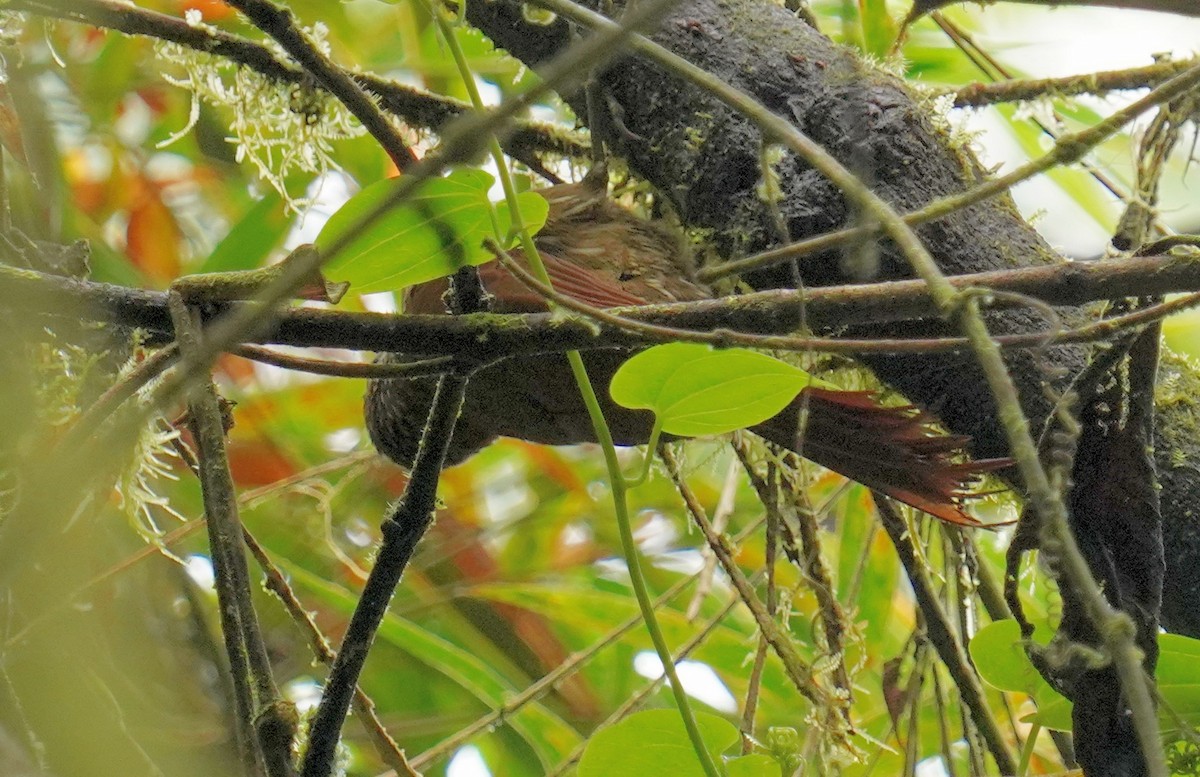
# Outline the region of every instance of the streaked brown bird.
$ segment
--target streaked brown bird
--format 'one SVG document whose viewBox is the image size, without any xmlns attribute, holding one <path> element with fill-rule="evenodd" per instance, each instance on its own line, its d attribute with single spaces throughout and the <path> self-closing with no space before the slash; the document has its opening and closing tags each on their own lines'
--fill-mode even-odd
<svg viewBox="0 0 1200 777">
<path fill-rule="evenodd" d="M 913 406 L 885 407 L 872 392 L 829 390 L 809 387 L 782 413 L 750 429 L 759 436 L 858 482 L 951 523 L 979 525 L 960 507 L 980 473 L 996 468 L 997 462 L 968 462 L 964 449 L 968 438 L 938 432 L 931 417 Z M 535 240 L 556 291 L 598 308 L 704 299 L 713 294 L 695 279 L 691 258 L 680 238 L 662 225 L 641 218 L 607 198 L 603 182 L 590 177 L 579 183 L 554 186 L 541 191 L 550 204 L 548 220 Z M 502 435 L 554 446 L 596 441 L 593 429 L 564 355 L 514 356 L 480 371 L 469 379 L 465 401 L 448 450 L 447 465 L 460 463 Z M 435 378 L 371 380 L 365 400 L 366 424 L 376 448 L 404 467 L 412 465 L 437 383 Z M 609 397 L 608 385 L 617 368 L 631 355 L 628 350 L 597 350 L 583 355 L 617 445 L 646 444 L 652 430 L 652 414 L 618 407 Z M 496 261 L 479 267 L 481 282 L 493 298 L 491 310 L 501 313 L 546 312 L 546 302 Z M 404 312 L 419 314 L 448 314 L 443 298 L 449 284 L 443 279 L 411 287 L 404 295 Z M 523 253 L 513 252 L 514 260 L 525 263 Z M 381 361 L 401 358 L 383 353 Z"/>
</svg>

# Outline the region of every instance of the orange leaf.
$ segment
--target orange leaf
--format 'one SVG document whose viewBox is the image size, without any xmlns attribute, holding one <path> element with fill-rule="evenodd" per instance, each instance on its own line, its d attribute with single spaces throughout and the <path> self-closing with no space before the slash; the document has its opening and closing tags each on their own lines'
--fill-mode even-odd
<svg viewBox="0 0 1200 777">
<path fill-rule="evenodd" d="M 75 204 L 82 212 L 95 219 L 102 218 L 108 214 L 104 210 L 108 197 L 108 181 L 98 176 L 89 160 L 86 152 L 82 149 L 67 149 L 63 158 L 64 174 L 70 186 Z M 113 171 L 113 177 L 122 177 L 118 171 Z"/>
<path fill-rule="evenodd" d="M 223 354 L 218 359 L 216 368 L 218 372 L 227 377 L 237 386 L 244 388 L 252 384 L 257 378 L 253 362 L 246 359 L 228 354 Z"/>
<path fill-rule="evenodd" d="M 189 10 L 196 10 L 200 11 L 204 21 L 210 22 L 219 21 L 227 18 L 234 13 L 233 9 L 221 0 L 181 0 L 177 4 L 181 12 Z"/>
<path fill-rule="evenodd" d="M 160 116 L 166 112 L 168 108 L 168 99 L 165 91 L 161 86 L 154 86 L 144 87 L 137 90 L 137 95 L 155 115 Z"/>
<path fill-rule="evenodd" d="M 19 162 L 23 165 L 28 165 L 24 150 L 19 116 L 4 83 L 0 83 L 0 144 Z"/>
<path fill-rule="evenodd" d="M 586 493 L 586 485 L 579 477 L 575 469 L 566 461 L 558 450 L 548 446 L 534 444 L 519 440 L 511 440 L 505 439 L 504 443 L 520 449 L 530 464 L 543 475 L 565 490 L 572 493 Z"/>
<path fill-rule="evenodd" d="M 150 277 L 165 284 L 179 275 L 181 266 L 181 233 L 173 214 L 161 199 L 159 191 L 150 184 L 143 182 L 140 194 L 131 205 L 126 233 L 127 240 L 126 251 L 133 263 Z"/>
<path fill-rule="evenodd" d="M 242 487 L 257 487 L 271 484 L 292 476 L 296 473 L 297 469 L 292 462 L 276 445 L 265 439 L 243 440 L 232 438 L 227 442 L 227 452 L 231 474 L 236 484 Z"/>
</svg>

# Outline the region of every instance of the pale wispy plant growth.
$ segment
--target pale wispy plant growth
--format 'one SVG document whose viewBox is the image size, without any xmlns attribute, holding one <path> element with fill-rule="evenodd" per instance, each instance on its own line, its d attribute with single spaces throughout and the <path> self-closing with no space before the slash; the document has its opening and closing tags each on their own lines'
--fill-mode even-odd
<svg viewBox="0 0 1200 777">
<path fill-rule="evenodd" d="M 319 176 L 340 168 L 334 157 L 334 142 L 364 134 L 365 130 L 343 105 L 324 91 L 269 79 L 247 68 L 238 66 L 226 59 L 162 40 L 154 44 L 158 58 L 182 70 L 182 75 L 163 74 L 166 81 L 190 92 L 192 101 L 187 124 L 158 145 L 163 148 L 185 136 L 198 122 L 202 102 L 230 116 L 228 143 L 234 144 L 237 162 L 248 161 L 262 180 L 279 192 L 290 208 L 297 211 L 306 202 L 288 193 L 288 179 L 306 174 Z M 323 53 L 328 53 L 327 28 L 319 23 L 305 30 L 309 38 Z M 189 10 L 187 20 L 194 26 L 202 26 L 198 12 Z M 274 41 L 267 43 L 281 59 L 287 57 Z"/>
</svg>

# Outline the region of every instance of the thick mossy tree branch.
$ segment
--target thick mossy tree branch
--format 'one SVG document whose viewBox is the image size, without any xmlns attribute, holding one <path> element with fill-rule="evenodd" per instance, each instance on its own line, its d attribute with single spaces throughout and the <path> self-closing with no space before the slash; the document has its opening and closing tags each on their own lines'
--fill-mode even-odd
<svg viewBox="0 0 1200 777">
<path fill-rule="evenodd" d="M 626 131 L 616 140 L 643 139 L 625 144 L 633 165 L 679 181 L 663 187 L 675 199 L 684 218 L 740 240 L 756 231 L 762 245 L 730 243 L 731 247 L 760 250 L 784 232 L 793 240 L 805 236 L 816 212 L 833 210 L 836 220 L 822 229 L 866 219 L 879 221 L 900 250 L 867 242 L 828 260 L 825 269 L 806 264 L 805 282 L 830 283 L 845 275 L 894 277 L 916 271 L 928 284 L 947 322 L 956 322 L 971 340 L 972 356 L 952 366 L 960 400 L 968 400 L 960 416 L 980 449 L 995 446 L 998 455 L 1012 452 L 1032 502 L 1063 551 L 1062 581 L 1077 593 L 1095 627 L 1114 636 L 1105 642 L 1121 677 L 1121 689 L 1133 710 L 1137 741 L 1104 744 L 1142 752 L 1147 773 L 1165 773 L 1144 676 L 1125 648 L 1131 641 L 1096 586 L 1069 530 L 1062 496 L 1049 482 L 1030 433 L 1030 417 L 1041 423 L 1087 356 L 1078 349 L 1062 348 L 1002 358 L 991 335 L 1030 327 L 1017 311 L 993 316 L 990 327 L 981 319 L 977 299 L 962 297 L 960 315 L 950 315 L 957 296 L 945 279 L 946 265 L 960 259 L 1012 261 L 1003 249 L 1020 244 L 1019 257 L 1041 253 L 1046 263 L 1054 261 L 1053 253 L 1005 202 L 979 200 L 923 227 L 919 244 L 911 233 L 896 228 L 897 214 L 955 194 L 985 175 L 971 157 L 942 138 L 896 80 L 877 72 L 781 12 L 778 20 L 763 20 L 769 10 L 734 0 L 689 2 L 656 36 L 660 48 L 637 47 L 653 65 L 632 58 L 606 73 L 610 92 L 623 110 Z M 759 203 L 758 173 L 747 150 L 774 140 L 785 143 L 798 156 L 775 167 L 784 198 L 766 205 Z M 510 24 L 487 25 L 506 9 L 497 3 L 475 15 L 489 33 L 509 36 L 506 47 L 524 43 Z M 739 212 L 727 202 L 715 210 L 689 206 L 696 196 L 726 199 L 737 190 L 754 210 Z M 708 171 L 707 161 L 726 174 L 738 170 L 739 152 L 745 177 L 700 186 L 688 173 Z M 950 375 L 943 373 L 936 395 L 908 392 L 928 402 L 937 396 L 945 409 Z M 700 126 L 663 126 L 663 116 L 697 116 Z M 1075 161 L 1087 147 L 1060 146 L 1060 160 Z M 732 136 L 736 143 L 727 159 L 710 152 Z M 603 29 L 606 23 L 585 12 L 571 17 Z M 1194 89 L 1190 74 L 1172 80 L 1173 88 Z M 806 200 L 809 206 L 794 220 L 786 209 Z M 919 371 L 910 366 L 892 381 L 899 384 Z M 1021 374 L 1024 394 L 1009 375 L 1010 366 Z M 782 115 L 792 117 L 794 130 L 780 129 Z M 714 115 L 722 118 L 715 133 L 706 135 Z M 756 279 L 768 283 L 787 283 L 787 276 Z M 540 57 L 539 43 L 520 56 Z M 949 246 L 962 249 L 947 255 L 945 241 L 963 239 Z M 641 108 L 642 126 L 629 123 Z"/>
<path fill-rule="evenodd" d="M 953 141 L 900 79 L 869 67 L 846 49 L 840 48 L 782 8 L 734 0 L 694 0 L 683 5 L 652 39 L 757 99 L 777 114 L 790 117 L 797 127 L 852 168 L 869 175 L 873 190 L 902 213 L 917 210 L 933 201 L 968 190 L 987 175 L 961 145 Z M 631 57 L 604 71 L 603 83 L 621 115 L 624 132 L 603 140 L 620 149 L 635 170 L 672 199 L 685 223 L 706 229 L 724 255 L 737 257 L 777 246 L 777 220 L 759 196 L 761 134 L 753 123 L 657 67 Z M 920 404 L 934 405 L 950 429 L 973 437 L 977 456 L 1007 456 L 1009 447 L 980 369 L 971 355 L 870 356 L 864 359 L 883 379 Z M 916 230 L 945 274 L 954 275 L 1026 266 L 1051 266 L 1062 261 L 1004 196 L 977 203 Z M 856 218 L 839 190 L 805 163 L 786 156 L 775 168 L 784 197 L 774 206 L 794 241 L 852 224 Z M 1041 352 L 1010 352 L 1004 361 L 1014 377 L 1024 413 L 1039 427 L 1087 356 L 1083 348 L 1060 346 Z M 566 43 L 567 24 L 543 28 L 523 24 L 517 5 L 496 2 L 469 6 L 470 19 L 505 48 L 535 67 Z M 832 252 L 806 260 L 799 268 L 806 285 L 827 285 L 848 281 L 843 253 Z M 1177 492 L 1162 494 L 1165 521 L 1187 522 L 1191 506 L 1200 498 L 1200 476 L 1173 478 Z M 1200 607 L 1183 591 L 1176 600 L 1164 600 L 1164 623 L 1175 630 L 1200 635 Z M 931 320 L 856 327 L 853 335 L 884 337 L 945 335 L 949 329 Z M 1042 324 L 1033 310 L 1019 309 L 988 314 L 989 329 L 994 335 L 1036 331 Z M 907 276 L 907 265 L 890 243 L 879 243 L 879 277 Z M 1178 453 L 1161 446 L 1155 451 L 1160 469 L 1178 467 Z M 790 272 L 752 276 L 757 286 L 789 283 Z M 1086 318 L 1084 311 L 1060 310 L 1068 324 Z"/>
<path fill-rule="evenodd" d="M 875 191 L 900 211 L 914 211 L 935 200 L 967 190 L 985 175 L 974 162 L 949 144 L 898 78 L 873 70 L 781 8 L 751 8 L 733 0 L 698 0 L 686 4 L 653 35 L 653 40 L 755 98 L 773 112 L 791 117 L 800 129 L 840 159 L 869 165 Z M 720 253 L 729 256 L 759 252 L 777 243 L 777 221 L 759 197 L 761 133 L 749 120 L 655 66 L 630 57 L 604 72 L 604 85 L 620 106 L 627 134 L 605 140 L 619 147 L 634 168 L 670 196 L 685 223 L 710 231 Z M 979 203 L 916 230 L 947 275 L 992 270 L 1023 264 L 1047 266 L 1061 260 L 1024 221 L 1006 197 Z M 943 419 L 975 437 L 982 456 L 1002 455 L 1007 446 L 995 418 L 995 408 L 969 355 L 948 366 L 940 360 L 923 369 L 906 363 L 900 389 L 916 400 L 944 395 Z M 775 166 L 783 196 L 776 207 L 793 241 L 842 227 L 851 217 L 841 192 L 828 180 L 790 155 Z M 519 9 L 501 2 L 468 7 L 472 20 L 500 44 L 535 66 L 567 40 L 566 25 L 536 29 L 520 23 Z M 800 266 L 807 285 L 846 282 L 838 252 L 810 258 Z M 909 274 L 907 262 L 888 244 L 882 245 L 881 270 L 884 279 Z M 1036 314 L 1016 311 L 998 333 L 1037 330 Z M 1044 416 L 1051 406 L 1037 389 L 1026 399 L 1034 416 Z M 787 283 L 791 273 L 754 277 L 757 285 Z M 886 336 L 915 334 L 918 328 L 889 326 Z M 1032 358 L 1017 357 L 1028 373 L 1037 372 Z M 691 126 L 665 117 L 692 117 Z M 934 323 L 923 331 L 948 331 Z M 959 384 L 958 392 L 945 392 L 949 383 Z"/>
</svg>

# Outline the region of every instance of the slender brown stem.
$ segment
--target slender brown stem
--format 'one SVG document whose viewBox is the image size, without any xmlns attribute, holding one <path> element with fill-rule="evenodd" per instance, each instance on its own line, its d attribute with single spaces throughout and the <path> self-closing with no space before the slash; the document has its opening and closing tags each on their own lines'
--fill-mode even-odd
<svg viewBox="0 0 1200 777">
<path fill-rule="evenodd" d="M 1005 102 L 1030 100 L 1046 96 L 1063 97 L 1082 94 L 1101 95 L 1114 91 L 1143 89 L 1166 80 L 1196 64 L 1194 60 L 1168 60 L 1141 67 L 1053 78 L 1010 79 L 993 83 L 973 83 L 954 91 L 955 107 L 979 107 Z"/>
<path fill-rule="evenodd" d="M 270 777 L 289 777 L 294 773 L 291 764 L 291 747 L 294 731 L 276 685 L 252 599 L 249 571 L 242 547 L 242 531 L 235 492 L 225 449 L 225 430 L 219 400 L 211 378 L 194 384 L 189 392 L 189 419 L 199 450 L 198 464 L 226 651 L 231 664 L 245 763 L 252 771 L 259 757 Z M 179 353 L 186 357 L 200 342 L 198 318 L 177 293 L 171 293 L 171 311 L 178 334 Z"/>
<path fill-rule="evenodd" d="M 263 547 L 249 531 L 243 528 L 243 540 L 264 574 L 266 588 L 278 597 L 293 622 L 303 633 L 314 656 L 323 664 L 332 665 L 335 659 L 335 654 L 328 641 L 309 612 L 303 606 L 287 578 L 269 557 Z M 376 714 L 374 702 L 361 688 L 356 687 L 352 703 L 354 710 L 383 761 L 401 777 L 419 777 L 401 749 L 391 737 Z"/>
<path fill-rule="evenodd" d="M 401 498 L 383 522 L 383 540 L 373 567 L 328 676 L 320 704 L 309 728 L 308 747 L 303 760 L 302 777 L 328 777 L 332 772 L 340 732 L 370 647 L 390 601 L 419 541 L 424 535 L 433 518 L 439 477 L 454 426 L 462 406 L 467 378 L 448 374 L 440 379 L 411 475 Z"/>
<path fill-rule="evenodd" d="M 939 602 L 922 562 L 915 553 L 909 533 L 909 528 L 895 507 L 884 497 L 876 496 L 875 501 L 882 525 L 892 542 L 913 586 L 917 603 L 925 618 L 925 628 L 929 639 L 958 688 L 964 705 L 970 712 L 972 719 L 983 735 L 989 750 L 1002 774 L 1015 774 L 1017 760 L 1004 738 L 995 719 L 991 714 L 978 677 L 971 665 L 965 649 L 957 637 L 947 615 Z"/>
<path fill-rule="evenodd" d="M 413 362 L 377 363 L 346 362 L 307 358 L 282 353 L 270 349 L 248 345 L 242 345 L 233 349 L 233 353 L 244 358 L 286 369 L 320 375 L 367 379 L 408 378 L 441 374 L 453 368 L 454 360 L 452 356 L 441 356 Z"/>
<path fill-rule="evenodd" d="M 792 643 L 791 639 L 773 619 L 734 560 L 731 550 L 714 530 L 703 509 L 699 504 L 691 490 L 681 478 L 677 461 L 668 447 L 660 446 L 658 452 L 687 507 L 693 521 L 702 532 L 708 545 L 712 550 L 752 615 L 765 639 L 782 662 L 789 677 L 798 690 L 819 707 L 837 704 L 832 696 L 814 683 L 812 667 L 803 660 Z"/>
</svg>

